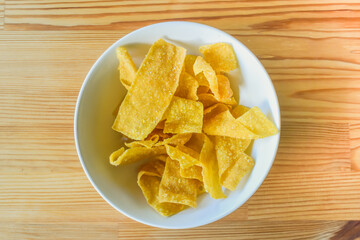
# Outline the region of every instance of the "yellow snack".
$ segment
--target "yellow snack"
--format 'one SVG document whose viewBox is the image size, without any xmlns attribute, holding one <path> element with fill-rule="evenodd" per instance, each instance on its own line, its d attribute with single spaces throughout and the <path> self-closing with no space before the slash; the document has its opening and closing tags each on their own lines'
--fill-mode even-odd
<svg viewBox="0 0 360 240">
<path fill-rule="evenodd" d="M 125 143 L 125 145 L 129 148 L 140 147 L 144 147 L 151 148 L 157 143 L 159 139 L 159 135 L 152 135 L 150 139 L 148 140 L 134 141 L 129 143 Z"/>
<path fill-rule="evenodd" d="M 159 140 L 163 140 L 171 137 L 171 134 L 167 134 L 163 133 L 163 131 L 164 130 L 160 129 L 155 128 L 148 136 L 145 140 L 149 140 L 153 138 L 154 136 L 158 136 L 159 138 Z"/>
<path fill-rule="evenodd" d="M 111 154 L 109 158 L 110 159 L 110 163 L 115 166 L 128 164 L 136 162 L 144 159 L 148 159 L 158 155 L 166 154 L 166 150 L 164 146 L 160 146 L 151 148 L 143 147 L 136 147 L 125 150 L 123 147 L 116 151 Z"/>
<path fill-rule="evenodd" d="M 186 55 L 184 64 L 185 72 L 189 74 L 194 77 L 195 77 L 194 71 L 193 70 L 193 66 L 197 57 L 198 56 L 190 55 Z"/>
<path fill-rule="evenodd" d="M 213 117 L 204 119 L 204 125 L 203 129 L 204 133 L 208 134 L 209 135 L 216 135 L 232 137 L 236 138 L 249 139 L 255 139 L 259 138 L 259 136 L 255 134 L 248 129 L 241 123 L 234 118 L 231 113 L 227 110 L 218 114 Z"/>
<path fill-rule="evenodd" d="M 166 202 L 182 204 L 195 208 L 196 206 L 196 198 L 199 191 L 198 189 L 201 185 L 199 181 L 194 179 L 190 179 L 184 178 L 180 176 L 180 165 L 178 161 L 168 158 L 166 161 L 165 170 L 160 184 L 159 195 L 159 202 Z"/>
<path fill-rule="evenodd" d="M 184 150 L 185 146 L 181 146 L 183 147 L 179 149 L 180 145 L 176 147 L 173 147 L 169 145 L 165 145 L 167 154 L 168 154 L 171 159 L 176 160 L 180 163 L 180 167 L 185 169 L 195 165 L 201 166 L 199 160 L 198 161 L 199 158 L 198 153 L 192 150 L 192 155 L 189 150 L 190 149 Z"/>
<path fill-rule="evenodd" d="M 164 129 L 165 122 L 165 118 L 164 120 L 161 120 L 157 125 L 155 128 L 158 129 Z"/>
<path fill-rule="evenodd" d="M 248 111 L 249 111 L 250 108 L 247 107 L 242 105 L 239 105 L 237 106 L 231 110 L 231 113 L 235 119 L 239 118 L 241 116 Z"/>
<path fill-rule="evenodd" d="M 164 113 L 170 103 L 178 85 L 181 72 L 185 58 L 186 50 L 175 46 L 160 39 L 153 44 L 138 71 L 132 85 L 120 107 L 119 112 L 113 125 L 113 129 L 135 140 L 144 140 L 152 131 L 161 120 Z"/>
<path fill-rule="evenodd" d="M 118 66 L 120 76 L 120 80 L 124 87 L 128 90 L 129 90 L 135 78 L 136 73 L 137 71 L 135 65 L 132 60 L 132 59 L 127 50 L 125 47 L 118 47 L 116 50 L 117 57 L 119 61 L 119 68 Z"/>
<path fill-rule="evenodd" d="M 162 154 L 164 155 L 157 155 L 151 158 L 151 160 L 159 160 L 163 162 L 166 162 L 166 160 L 168 156 L 167 154 Z"/>
<path fill-rule="evenodd" d="M 254 165 L 254 160 L 244 152 L 249 145 L 251 141 L 250 139 L 242 139 L 234 138 L 219 136 L 214 136 L 215 144 L 216 154 L 218 161 L 220 181 L 221 185 L 232 191 L 234 191 L 242 178 L 242 177 L 252 169 Z"/>
<path fill-rule="evenodd" d="M 220 184 L 219 173 L 218 163 L 217 161 L 215 149 L 213 144 L 210 140 L 205 134 L 204 136 L 204 144 L 199 157 L 202 167 L 202 171 L 204 187 L 206 191 L 210 194 L 212 198 L 217 199 L 222 198 L 226 198 L 226 196 L 223 192 Z"/>
<path fill-rule="evenodd" d="M 207 86 L 199 86 L 197 90 L 197 95 L 205 93 L 209 93 L 210 88 Z"/>
<path fill-rule="evenodd" d="M 186 144 L 185 142 L 185 146 L 191 149 L 200 154 L 201 151 L 204 143 L 204 134 L 196 133 L 195 134 L 194 133 Z"/>
<path fill-rule="evenodd" d="M 204 110 L 204 118 L 209 118 L 213 117 L 218 114 L 225 111 L 230 110 L 228 106 L 222 103 L 217 103 L 209 107 Z"/>
<path fill-rule="evenodd" d="M 164 116 L 165 120 L 166 118 L 164 129 L 164 133 L 201 133 L 203 121 L 203 107 L 201 103 L 195 101 L 177 97 L 173 97 L 173 99 L 169 107 Z"/>
<path fill-rule="evenodd" d="M 276 127 L 261 111 L 258 107 L 253 107 L 236 120 L 246 127 L 255 134 L 261 138 L 268 137 L 274 135 L 278 133 L 278 129 Z"/>
<path fill-rule="evenodd" d="M 138 175 L 138 184 L 142 191 L 149 205 L 162 215 L 165 216 L 170 216 L 175 214 L 181 211 L 187 207 L 181 204 L 171 203 L 165 203 L 167 202 L 161 203 L 159 201 L 159 188 L 161 180 L 165 167 L 165 163 L 160 161 L 152 161 L 142 166 Z"/>
<path fill-rule="evenodd" d="M 189 74 L 185 72 L 183 72 L 180 77 L 179 85 L 175 93 L 175 97 L 176 96 L 187 99 L 194 100 L 198 100 L 197 91 L 197 89 L 199 85 L 197 80 Z"/>
<path fill-rule="evenodd" d="M 237 68 L 237 61 L 236 56 L 233 49 L 231 45 L 226 43 L 216 43 L 214 44 L 202 46 L 200 48 L 200 52 L 204 55 L 204 59 L 208 62 L 217 73 L 222 72 L 229 72 Z"/>
<path fill-rule="evenodd" d="M 223 99 L 219 101 L 215 98 L 213 94 L 209 93 L 201 93 L 203 94 L 198 94 L 198 101 L 199 101 L 203 104 L 204 108 L 206 108 L 220 102 L 231 106 L 237 105 L 237 104 L 236 100 L 232 97 L 227 99 Z"/>
<path fill-rule="evenodd" d="M 157 160 L 152 160 L 142 165 L 139 169 L 138 177 L 140 177 L 145 174 L 147 175 L 160 177 L 161 178 L 164 172 L 165 166 L 165 162 L 160 160 L 155 159 Z"/>
<path fill-rule="evenodd" d="M 167 144 L 167 145 L 171 145 L 175 146 L 179 145 L 183 145 L 190 140 L 190 139 L 192 135 L 191 133 L 186 133 L 182 134 L 177 134 L 169 138 L 165 139 L 162 141 L 155 144 L 155 146 L 163 146 Z"/>
<path fill-rule="evenodd" d="M 196 179 L 202 182 L 203 182 L 202 171 L 202 167 L 200 166 L 195 165 L 188 168 L 180 168 L 180 173 L 181 177 L 185 178 Z"/>
<path fill-rule="evenodd" d="M 210 89 L 213 93 L 216 99 L 220 100 L 221 99 L 219 94 L 218 83 L 218 82 L 215 71 L 212 68 L 209 63 L 206 62 L 202 57 L 198 56 L 194 64 L 193 68 L 195 75 L 197 75 L 201 73 L 203 73 L 209 84 Z"/>
<path fill-rule="evenodd" d="M 218 87 L 220 99 L 228 99 L 232 97 L 233 96 L 233 92 L 231 88 L 229 80 L 226 76 L 222 75 L 217 75 L 218 85 Z"/>
<path fill-rule="evenodd" d="M 204 72 L 202 72 L 198 73 L 195 77 L 196 81 L 197 80 L 199 84 L 199 86 L 208 87 L 209 90 L 210 88 L 210 87 L 209 83 L 207 79 L 203 73 Z"/>
<path fill-rule="evenodd" d="M 279 132 L 276 127 L 257 107 L 249 108 L 238 104 L 234 98 L 230 83 L 226 73 L 237 68 L 236 56 L 230 44 L 220 43 L 203 46 L 199 49 L 205 57 L 186 55 L 186 50 L 175 46 L 160 39 L 153 44 L 137 72 L 128 51 L 123 47 L 116 49 L 119 60 L 120 81 L 129 90 L 120 106 L 112 129 L 122 133 L 127 137 L 135 141 L 124 143 L 129 149 L 121 148 L 110 155 L 110 163 L 115 166 L 128 164 L 138 161 L 148 159 L 148 163 L 141 166 L 138 173 L 138 183 L 149 205 L 164 216 L 170 216 L 179 212 L 190 206 L 195 209 L 197 196 L 207 191 L 213 199 L 227 198 L 221 187 L 234 191 L 244 176 L 251 171 L 255 163 L 254 159 L 243 152 L 250 146 L 251 140 L 273 135 Z"/>
<path fill-rule="evenodd" d="M 234 191 L 244 175 L 250 171 L 254 165 L 254 161 L 251 157 L 244 153 L 244 151 L 248 146 L 250 144 L 250 140 L 245 140 L 233 138 L 216 136 L 215 139 L 215 143 L 216 155 L 218 160 L 220 181 L 221 185 L 225 187 L 230 190 Z"/>
</svg>

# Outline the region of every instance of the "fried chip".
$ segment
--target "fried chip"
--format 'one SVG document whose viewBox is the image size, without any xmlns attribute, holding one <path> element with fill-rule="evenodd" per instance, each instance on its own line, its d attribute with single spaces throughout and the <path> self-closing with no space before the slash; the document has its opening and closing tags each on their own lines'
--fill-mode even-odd
<svg viewBox="0 0 360 240">
<path fill-rule="evenodd" d="M 173 97 L 173 99 L 169 107 L 165 113 L 164 117 L 166 118 L 164 129 L 164 133 L 201 133 L 202 129 L 203 121 L 203 105 L 199 102 L 182 98 L 177 97 Z"/>
<path fill-rule="evenodd" d="M 138 177 L 140 177 L 145 174 L 147 175 L 160 177 L 161 178 L 164 172 L 165 166 L 165 162 L 160 160 L 152 160 L 142 165 L 139 169 Z"/>
<path fill-rule="evenodd" d="M 159 135 L 152 135 L 149 140 L 134 141 L 129 143 L 125 143 L 125 144 L 128 148 L 141 147 L 151 148 L 157 143 L 159 139 Z"/>
<path fill-rule="evenodd" d="M 212 68 L 209 63 L 208 63 L 200 56 L 198 56 L 194 64 L 193 68 L 195 75 L 198 75 L 199 73 L 203 73 L 209 84 L 210 89 L 213 93 L 216 99 L 220 100 L 221 98 L 219 94 L 219 90 L 217 77 L 215 72 Z"/>
<path fill-rule="evenodd" d="M 165 122 L 165 118 L 164 120 L 161 120 L 157 125 L 155 128 L 158 129 L 164 129 Z"/>
<path fill-rule="evenodd" d="M 192 149 L 190 149 L 184 146 L 180 147 L 182 145 L 176 146 L 178 147 L 173 147 L 169 145 L 165 145 L 167 154 L 168 154 L 171 159 L 176 160 L 180 163 L 180 167 L 184 169 L 188 168 L 195 165 L 201 166 L 199 160 L 199 154 L 194 151 L 188 151 Z"/>
<path fill-rule="evenodd" d="M 127 50 L 125 47 L 118 47 L 116 50 L 116 54 L 119 61 L 119 68 L 118 66 L 120 76 L 120 80 L 124 87 L 128 90 L 129 90 L 135 78 L 136 73 L 137 71 L 135 65 L 132 60 L 132 59 Z"/>
<path fill-rule="evenodd" d="M 210 88 L 209 83 L 207 79 L 203 73 L 204 72 L 201 72 L 199 73 L 195 76 L 196 81 L 197 80 L 199 84 L 199 86 L 208 87 L 210 91 Z"/>
<path fill-rule="evenodd" d="M 239 105 L 237 106 L 231 110 L 231 113 L 235 119 L 239 118 L 241 116 L 248 111 L 249 111 L 250 108 L 247 107 L 242 105 Z"/>
<path fill-rule="evenodd" d="M 198 100 L 197 91 L 197 89 L 199 85 L 197 80 L 189 74 L 185 72 L 183 72 L 180 77 L 179 85 L 175 93 L 175 97 L 176 96 L 187 99 L 194 100 Z"/>
<path fill-rule="evenodd" d="M 151 158 L 153 160 L 159 160 L 163 162 L 166 162 L 166 160 L 168 156 L 169 155 L 166 154 L 162 155 L 157 155 Z"/>
<path fill-rule="evenodd" d="M 188 168 L 180 168 L 180 173 L 181 177 L 185 178 L 196 179 L 202 182 L 203 182 L 202 169 L 202 167 L 195 165 Z"/>
<path fill-rule="evenodd" d="M 229 80 L 226 76 L 222 75 L 217 75 L 218 84 L 219 96 L 220 94 L 220 99 L 229 99 L 233 96 L 233 92 L 231 88 Z"/>
<path fill-rule="evenodd" d="M 204 134 L 194 133 L 196 134 L 192 134 L 192 135 L 188 142 L 185 143 L 185 146 L 193 150 L 199 154 L 200 154 L 201 151 L 204 143 Z"/>
<path fill-rule="evenodd" d="M 123 134 L 132 141 L 125 144 L 127 148 L 122 147 L 110 155 L 110 163 L 115 166 L 128 164 L 143 160 L 150 160 L 139 168 L 137 181 L 149 205 L 163 216 L 170 216 L 190 207 L 195 208 L 197 196 L 207 191 L 213 199 L 226 198 L 222 187 L 234 191 L 246 174 L 250 173 L 255 164 L 254 158 L 244 153 L 253 139 L 267 137 L 278 133 L 278 129 L 257 107 L 249 108 L 238 104 L 233 96 L 228 73 L 238 67 L 235 53 L 231 45 L 226 43 L 218 43 L 199 47 L 203 56 L 186 55 L 186 50 L 159 39 L 154 43 L 137 71 L 129 54 L 124 47 L 117 48 L 116 53 L 119 60 L 120 81 L 128 91 L 123 102 L 119 105 L 113 129 Z"/>
<path fill-rule="evenodd" d="M 216 135 L 232 137 L 236 138 L 249 139 L 255 139 L 259 138 L 259 136 L 255 134 L 248 129 L 241 123 L 234 118 L 228 109 L 227 111 L 222 112 L 210 118 L 204 118 L 204 125 L 203 129 L 204 133 L 205 133 L 209 135 Z"/>
<path fill-rule="evenodd" d="M 190 140 L 190 139 L 192 135 L 191 133 L 187 133 L 183 134 L 177 134 L 169 138 L 165 139 L 162 141 L 155 144 L 155 146 L 163 146 L 167 144 L 167 145 L 171 145 L 175 146 L 179 145 L 183 145 Z"/>
<path fill-rule="evenodd" d="M 143 147 L 138 147 L 130 148 L 126 150 L 124 148 L 120 148 L 120 149 L 112 153 L 109 158 L 110 159 L 110 163 L 115 166 L 128 164 L 136 162 L 144 159 L 148 159 L 158 155 L 166 154 L 166 150 L 164 146 L 160 146 L 151 148 Z"/>
<path fill-rule="evenodd" d="M 237 104 L 236 100 L 232 97 L 227 99 L 223 99 L 220 101 L 219 101 L 215 98 L 213 94 L 209 93 L 201 93 L 203 94 L 198 94 L 198 101 L 199 101 L 203 104 L 204 108 L 206 108 L 220 102 L 231 106 L 237 105 Z"/>
<path fill-rule="evenodd" d="M 163 131 L 164 130 L 160 129 L 155 128 L 148 136 L 145 140 L 149 140 L 153 138 L 154 136 L 158 136 L 159 138 L 159 140 L 163 140 L 171 137 L 173 135 L 169 134 L 163 133 Z"/>
<path fill-rule="evenodd" d="M 217 199 L 222 198 L 226 198 L 226 196 L 223 192 L 220 184 L 219 173 L 218 163 L 217 160 L 214 145 L 209 138 L 205 135 L 204 136 L 204 144 L 199 157 L 202 167 L 202 172 L 204 187 L 206 191 L 210 194 L 212 198 Z"/>
<path fill-rule="evenodd" d="M 165 167 L 165 163 L 160 161 L 153 161 L 143 165 L 138 174 L 138 184 L 142 191 L 149 205 L 163 216 L 170 216 L 175 214 L 181 211 L 187 207 L 181 204 L 171 203 L 165 203 L 167 202 L 161 203 L 159 201 L 159 188 L 161 180 Z"/>
<path fill-rule="evenodd" d="M 220 113 L 225 111 L 230 110 L 228 106 L 222 103 L 217 103 L 209 107 L 204 110 L 204 118 L 210 118 Z"/>
<path fill-rule="evenodd" d="M 196 208 L 196 198 L 199 191 L 200 182 L 196 179 L 192 179 L 184 178 L 180 176 L 180 165 L 178 161 L 168 158 L 166 161 L 165 170 L 160 184 L 159 195 L 159 202 L 166 202 L 182 204 L 195 208 Z"/>
<path fill-rule="evenodd" d="M 233 49 L 231 45 L 226 43 L 216 43 L 214 44 L 201 46 L 199 51 L 203 54 L 204 58 L 212 67 L 217 73 L 224 72 L 229 72 L 237 68 L 237 61 L 236 56 Z"/>
<path fill-rule="evenodd" d="M 268 137 L 274 135 L 278 133 L 278 129 L 276 127 L 261 111 L 258 107 L 253 107 L 236 120 L 241 123 L 260 138 Z"/>
<path fill-rule="evenodd" d="M 197 95 L 205 93 L 209 93 L 210 88 L 207 86 L 199 86 L 197 90 Z"/>
<path fill-rule="evenodd" d="M 152 131 L 161 120 L 164 113 L 170 104 L 179 82 L 179 79 L 185 58 L 186 50 L 180 47 L 177 47 L 160 39 L 153 44 L 137 72 L 134 80 L 132 86 L 125 97 L 120 107 L 119 112 L 113 125 L 113 129 L 122 133 L 132 139 L 137 140 L 144 140 Z"/>
<path fill-rule="evenodd" d="M 189 74 L 194 77 L 195 77 L 194 71 L 193 70 L 193 66 L 197 57 L 198 56 L 190 55 L 186 55 L 184 63 L 185 72 Z"/>
<path fill-rule="evenodd" d="M 220 181 L 221 185 L 230 190 L 234 191 L 244 175 L 252 169 L 254 165 L 254 160 L 249 156 L 243 152 L 247 148 L 251 141 L 251 140 L 226 137 L 220 136 L 215 136 L 215 144 L 216 154 L 218 161 Z"/>
</svg>

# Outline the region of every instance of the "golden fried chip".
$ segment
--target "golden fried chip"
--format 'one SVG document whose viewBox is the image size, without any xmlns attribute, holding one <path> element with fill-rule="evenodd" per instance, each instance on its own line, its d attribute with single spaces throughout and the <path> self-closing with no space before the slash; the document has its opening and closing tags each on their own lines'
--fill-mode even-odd
<svg viewBox="0 0 360 240">
<path fill-rule="evenodd" d="M 219 173 L 218 163 L 217 160 L 214 145 L 206 135 L 204 135 L 204 144 L 199 157 L 202 167 L 202 171 L 204 187 L 206 191 L 210 194 L 212 198 L 217 199 L 222 198 L 226 198 L 226 196 L 223 192 L 220 184 Z"/>
<path fill-rule="evenodd" d="M 237 106 L 231 110 L 231 113 L 235 119 L 239 118 L 241 116 L 249 110 L 250 108 L 247 107 L 242 105 L 239 105 Z"/>
<path fill-rule="evenodd" d="M 241 116 L 237 120 L 255 134 L 261 138 L 268 137 L 274 135 L 278 133 L 278 129 L 276 127 L 261 111 L 258 107 L 253 107 L 248 111 Z"/>
<path fill-rule="evenodd" d="M 204 118 L 210 118 L 220 113 L 225 111 L 230 110 L 228 106 L 222 103 L 217 103 L 209 107 L 207 107 L 204 111 Z"/>
<path fill-rule="evenodd" d="M 180 165 L 178 161 L 168 158 L 166 162 L 165 170 L 160 184 L 159 195 L 159 202 L 166 202 L 182 204 L 195 208 L 196 206 L 196 198 L 199 191 L 200 182 L 195 179 L 190 179 L 184 178 L 180 176 Z"/>
<path fill-rule="evenodd" d="M 159 135 L 152 135 L 149 140 L 134 141 L 129 143 L 125 143 L 125 144 L 128 148 L 141 147 L 151 148 L 157 143 L 159 139 Z"/>
<path fill-rule="evenodd" d="M 231 167 L 224 173 L 222 185 L 226 188 L 230 190 L 234 191 L 244 175 L 251 171 L 255 163 L 253 158 L 242 152 L 239 155 L 239 157 L 233 166 Z"/>
<path fill-rule="evenodd" d="M 173 147 L 169 145 L 165 145 L 167 154 L 168 154 L 171 159 L 176 160 L 180 163 L 181 168 L 183 168 L 185 169 L 195 165 L 201 166 L 199 160 L 199 154 L 192 150 L 192 154 L 188 151 L 192 149 L 188 149 L 186 150 L 184 149 L 188 147 L 183 146 L 180 148 L 178 148 L 182 145 L 176 146 L 178 147 Z"/>
<path fill-rule="evenodd" d="M 186 50 L 180 47 L 177 47 L 160 39 L 153 44 L 140 67 L 136 75 L 132 85 L 120 107 L 119 112 L 113 125 L 113 129 L 135 140 L 144 140 L 152 131 L 161 120 L 172 99 L 178 85 L 181 72 L 185 58 Z"/>
<path fill-rule="evenodd" d="M 165 166 L 165 162 L 160 160 L 152 160 L 142 165 L 139 169 L 138 177 L 140 177 L 145 174 L 145 175 L 156 176 L 161 178 L 164 172 Z"/>
<path fill-rule="evenodd" d="M 156 129 L 164 129 L 165 121 L 165 119 L 161 121 L 157 124 Z"/>
<path fill-rule="evenodd" d="M 228 99 L 232 97 L 233 96 L 233 92 L 231 88 L 229 80 L 226 76 L 222 75 L 217 75 L 218 84 L 219 94 L 220 95 L 220 99 Z"/>
<path fill-rule="evenodd" d="M 162 155 L 157 155 L 151 158 L 153 160 L 159 160 L 163 162 L 166 162 L 166 160 L 168 156 L 169 155 L 166 154 Z"/>
<path fill-rule="evenodd" d="M 233 117 L 231 113 L 227 110 L 218 114 L 213 117 L 209 118 L 204 118 L 204 125 L 203 130 L 205 134 L 212 135 L 226 136 L 230 137 L 246 139 L 255 139 L 259 138 L 259 136 L 255 134 L 248 129 L 242 124 Z"/>
<path fill-rule="evenodd" d="M 197 91 L 197 89 L 199 85 L 197 80 L 189 74 L 185 72 L 183 72 L 180 77 L 179 85 L 175 93 L 175 97 L 176 96 L 187 99 L 194 100 L 198 100 Z"/>
<path fill-rule="evenodd" d="M 202 182 L 203 182 L 202 169 L 202 167 L 195 165 L 188 168 L 180 168 L 180 173 L 181 177 L 185 178 L 196 179 Z"/>
<path fill-rule="evenodd" d="M 239 139 L 227 137 L 217 136 L 215 138 L 215 144 L 216 154 L 218 161 L 220 181 L 221 185 L 225 187 L 230 190 L 234 191 L 244 175 L 252 169 L 254 165 L 254 160 L 249 156 L 243 152 L 247 148 L 251 141 L 246 139 Z"/>
<path fill-rule="evenodd" d="M 220 102 L 231 106 L 237 105 L 237 104 L 236 100 L 232 97 L 227 99 L 223 99 L 219 101 L 215 98 L 213 94 L 209 93 L 201 93 L 203 94 L 198 94 L 198 101 L 199 101 L 203 104 L 204 108 L 206 108 L 210 106 Z"/>
<path fill-rule="evenodd" d="M 210 64 L 205 61 L 202 57 L 198 56 L 194 64 L 193 68 L 195 75 L 198 75 L 199 73 L 203 73 L 209 84 L 210 89 L 213 93 L 216 99 L 220 100 L 221 98 L 219 94 L 218 83 L 217 77 L 215 72 L 210 65 Z"/>
<path fill-rule="evenodd" d="M 137 71 L 134 63 L 133 62 L 131 57 L 125 47 L 118 47 L 116 50 L 117 57 L 119 61 L 119 68 L 120 80 L 121 82 L 127 90 L 129 90 L 135 78 L 136 72 Z"/>
<path fill-rule="evenodd" d="M 142 191 L 149 205 L 162 215 L 165 216 L 170 216 L 179 212 L 186 208 L 186 206 L 181 204 L 171 203 L 159 203 L 159 189 L 161 178 L 163 174 L 165 166 L 164 162 L 157 161 L 153 161 L 146 164 L 141 168 L 138 177 L 138 184 Z"/>
<path fill-rule="evenodd" d="M 164 116 L 166 119 L 164 129 L 164 133 L 201 133 L 203 121 L 203 107 L 201 103 L 195 101 L 177 97 L 173 97 L 172 101 Z"/>
<path fill-rule="evenodd" d="M 202 73 L 204 72 L 201 72 L 199 73 L 195 76 L 196 81 L 197 80 L 199 84 L 199 86 L 208 87 L 210 91 L 210 86 L 208 81 L 204 74 Z"/>
<path fill-rule="evenodd" d="M 190 140 L 190 139 L 192 135 L 191 133 L 187 133 L 183 134 L 177 134 L 169 138 L 165 139 L 162 141 L 155 144 L 155 146 L 162 146 L 168 144 L 166 145 L 171 145 L 175 146 L 179 145 L 183 145 Z"/>
<path fill-rule="evenodd" d="M 196 134 L 192 134 L 192 135 L 188 142 L 185 143 L 185 145 L 186 147 L 191 149 L 195 151 L 196 153 L 200 154 L 201 151 L 204 143 L 204 134 L 194 133 Z"/>
<path fill-rule="evenodd" d="M 158 155 L 166 154 L 166 150 L 164 146 L 160 146 L 151 148 L 141 147 L 136 147 L 125 150 L 124 148 L 121 148 L 110 155 L 110 163 L 115 166 L 128 164 L 136 162 L 144 159 L 148 159 Z"/>
<path fill-rule="evenodd" d="M 197 57 L 198 56 L 190 55 L 186 55 L 184 64 L 185 70 L 185 72 L 189 74 L 194 77 L 195 77 L 194 71 L 193 70 L 193 66 Z"/>
<path fill-rule="evenodd" d="M 148 136 L 145 140 L 149 140 L 153 138 L 155 136 L 159 136 L 159 140 L 163 140 L 171 137 L 172 136 L 171 134 L 167 134 L 163 133 L 163 131 L 164 130 L 160 129 L 155 128 Z"/>
<path fill-rule="evenodd" d="M 216 43 L 214 44 L 202 46 L 200 48 L 200 52 L 204 55 L 204 59 L 208 62 L 217 73 L 222 72 L 229 72 L 237 68 L 237 61 L 236 56 L 233 49 L 231 45 L 226 43 Z"/>
<path fill-rule="evenodd" d="M 199 86 L 197 90 L 197 95 L 205 93 L 209 93 L 210 88 L 207 86 Z"/>
</svg>

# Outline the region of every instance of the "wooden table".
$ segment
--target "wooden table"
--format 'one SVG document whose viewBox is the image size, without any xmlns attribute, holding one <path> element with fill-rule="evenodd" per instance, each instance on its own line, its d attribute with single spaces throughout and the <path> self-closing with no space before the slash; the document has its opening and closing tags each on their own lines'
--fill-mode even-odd
<svg viewBox="0 0 360 240">
<path fill-rule="evenodd" d="M 360 239 L 360 223 L 352 220 L 360 220 L 360 4 L 359 0 L 347 1 L 264 1 L 223 1 L 201 0 L 162 1 L 38 0 L 0 0 L 0 239 L 137 239 L 141 238 L 258 239 Z M 73 133 L 73 118 L 76 99 L 85 76 L 99 55 L 119 38 L 136 29 L 154 23 L 171 20 L 183 20 L 209 24 L 233 35 L 255 53 L 267 70 L 275 86 L 281 106 L 282 128 L 280 145 L 276 159 L 269 175 L 255 195 L 243 206 L 225 218 L 209 225 L 189 230 L 166 230 L 145 226 L 122 215 L 106 203 L 93 188 L 83 172 L 75 149 Z"/>
</svg>

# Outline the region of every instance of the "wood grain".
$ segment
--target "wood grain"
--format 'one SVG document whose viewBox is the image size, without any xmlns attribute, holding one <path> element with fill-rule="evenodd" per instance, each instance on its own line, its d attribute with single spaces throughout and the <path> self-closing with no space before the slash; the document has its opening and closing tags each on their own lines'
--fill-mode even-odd
<svg viewBox="0 0 360 240">
<path fill-rule="evenodd" d="M 305 1 L 265 1 L 197 0 L 157 1 L 41 0 L 0 0 L 0 239 L 220 239 L 359 239 L 360 223 L 352 220 L 360 220 L 360 1 L 311 0 Z M 275 86 L 280 104 L 282 121 L 281 138 L 277 156 L 270 173 L 261 187 L 247 203 L 227 217 L 206 226 L 185 230 L 166 230 L 145 226 L 130 219 L 119 213 L 106 203 L 93 188 L 83 172 L 76 153 L 73 136 L 73 117 L 76 99 L 83 80 L 94 62 L 113 42 L 135 29 L 149 24 L 170 20 L 188 20 L 210 25 L 230 33 L 247 46 L 260 60 L 268 72 Z"/>
<path fill-rule="evenodd" d="M 0 0 L 0 30 L 3 30 L 4 28 L 4 16 L 5 18 L 4 14 L 5 10 L 4 12 L 5 8 L 5 3 L 4 1 L 6 0 Z"/>
</svg>

